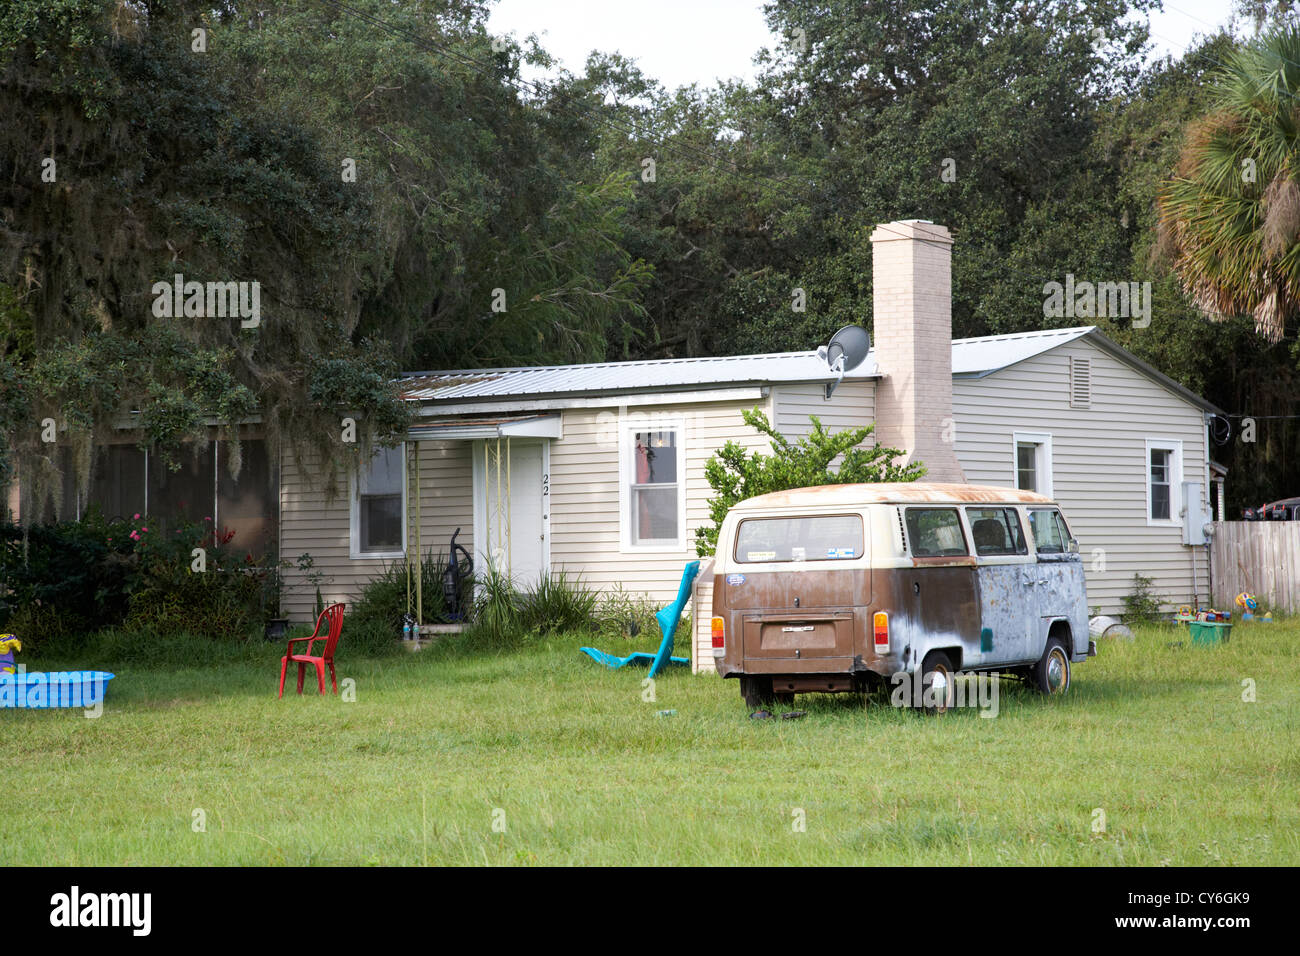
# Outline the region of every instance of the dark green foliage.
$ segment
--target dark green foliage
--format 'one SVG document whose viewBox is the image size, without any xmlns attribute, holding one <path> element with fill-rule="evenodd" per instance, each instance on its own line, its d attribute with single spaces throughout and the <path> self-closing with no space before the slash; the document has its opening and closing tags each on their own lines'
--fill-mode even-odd
<svg viewBox="0 0 1300 956">
<path fill-rule="evenodd" d="M 174 523 L 169 527 L 146 516 L 107 522 L 94 510 L 80 521 L 22 529 L 8 523 L 0 528 L 0 573 L 6 586 L 0 606 L 0 624 L 33 645 L 120 626 L 136 633 L 164 634 L 188 632 L 219 639 L 244 640 L 260 636 L 264 620 L 277 612 L 277 568 L 273 562 L 255 562 L 230 547 L 234 532 L 216 532 L 203 523 Z M 194 549 L 202 549 L 202 570 L 196 570 Z"/>
<path fill-rule="evenodd" d="M 128 582 L 131 576 L 129 529 L 123 523 L 109 524 L 94 516 L 83 522 L 36 526 L 25 530 L 7 522 L 0 529 L 0 628 L 19 634 L 26 647 L 36 648 L 44 640 L 122 622 L 128 610 Z"/>
<path fill-rule="evenodd" d="M 925 468 L 919 461 L 903 465 L 894 463 L 902 451 L 875 444 L 869 447 L 857 447 L 874 432 L 874 425 L 831 433 L 824 428 L 816 416 L 811 416 L 812 431 L 796 442 L 791 442 L 774 428 L 763 413 L 756 408 L 743 413 L 744 421 L 771 441 L 774 453 L 750 452 L 734 441 L 729 441 L 706 463 L 705 476 L 716 495 L 709 499 L 711 524 L 696 529 L 696 551 L 702 558 L 714 554 L 721 525 L 730 509 L 739 502 L 769 492 L 820 485 L 877 482 L 914 481 L 924 476 Z"/>
</svg>

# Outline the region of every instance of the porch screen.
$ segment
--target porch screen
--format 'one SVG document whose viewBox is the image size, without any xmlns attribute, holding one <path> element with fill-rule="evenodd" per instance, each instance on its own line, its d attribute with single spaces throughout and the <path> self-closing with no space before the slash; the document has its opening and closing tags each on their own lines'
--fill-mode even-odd
<svg viewBox="0 0 1300 956">
<path fill-rule="evenodd" d="M 679 507 L 679 459 L 678 436 L 675 428 L 653 431 L 635 432 L 633 436 L 634 456 L 630 501 L 631 508 L 632 544 L 676 543 L 680 538 Z"/>
</svg>

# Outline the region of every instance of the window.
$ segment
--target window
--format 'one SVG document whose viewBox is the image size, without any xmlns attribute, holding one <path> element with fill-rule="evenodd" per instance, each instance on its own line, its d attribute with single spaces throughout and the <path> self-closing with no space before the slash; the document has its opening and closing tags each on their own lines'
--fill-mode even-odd
<svg viewBox="0 0 1300 956">
<path fill-rule="evenodd" d="M 1014 508 L 966 508 L 977 556 L 1025 555 L 1027 551 L 1018 516 Z"/>
<path fill-rule="evenodd" d="M 857 515 L 798 517 L 751 519 L 741 522 L 737 535 L 735 558 L 739 563 L 817 561 L 855 559 L 863 555 L 863 530 L 861 517 Z"/>
<path fill-rule="evenodd" d="M 969 554 L 962 530 L 957 509 L 923 508 L 907 508 L 905 517 L 911 550 L 914 557 L 956 556 Z"/>
<path fill-rule="evenodd" d="M 1182 479 L 1181 442 L 1176 440 L 1147 439 L 1146 445 L 1147 493 L 1147 514 L 1148 524 L 1176 523 L 1180 518 L 1179 486 Z"/>
<path fill-rule="evenodd" d="M 404 445 L 393 448 L 380 448 L 356 480 L 352 506 L 352 557 L 399 557 L 404 551 Z"/>
<path fill-rule="evenodd" d="M 1052 436 L 1047 433 L 1028 433 L 1018 432 L 1013 435 L 1014 460 L 1013 469 L 1014 487 L 1052 497 L 1053 493 L 1052 464 Z"/>
<path fill-rule="evenodd" d="M 634 546 L 680 547 L 683 537 L 683 469 L 680 426 L 656 426 L 631 427 L 625 447 L 628 464 L 626 505 L 627 511 L 627 544 Z"/>
<path fill-rule="evenodd" d="M 1052 508 L 1030 508 L 1029 513 L 1030 528 L 1038 554 L 1061 554 L 1067 551 L 1071 535 L 1059 510 Z"/>
<path fill-rule="evenodd" d="M 1036 491 L 1038 486 L 1037 475 L 1036 445 L 1022 442 L 1017 444 L 1017 488 L 1030 491 Z"/>
</svg>

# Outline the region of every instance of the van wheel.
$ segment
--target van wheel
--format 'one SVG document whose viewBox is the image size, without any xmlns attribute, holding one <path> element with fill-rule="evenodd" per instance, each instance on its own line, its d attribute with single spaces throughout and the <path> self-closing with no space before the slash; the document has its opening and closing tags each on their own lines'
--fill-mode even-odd
<svg viewBox="0 0 1300 956">
<path fill-rule="evenodd" d="M 747 706 L 752 710 L 758 709 L 773 701 L 772 681 L 770 677 L 749 676 L 741 675 L 740 680 L 740 691 Z"/>
<path fill-rule="evenodd" d="M 1050 638 L 1047 644 L 1043 657 L 1032 669 L 1031 684 L 1041 693 L 1051 696 L 1059 696 L 1067 693 L 1070 683 L 1070 660 L 1064 644 L 1059 638 Z"/>
<path fill-rule="evenodd" d="M 953 670 L 951 662 L 946 653 L 939 651 L 931 651 L 924 658 L 920 669 L 921 691 L 921 708 L 927 715 L 937 715 L 945 713 L 952 706 L 955 696 Z"/>
</svg>

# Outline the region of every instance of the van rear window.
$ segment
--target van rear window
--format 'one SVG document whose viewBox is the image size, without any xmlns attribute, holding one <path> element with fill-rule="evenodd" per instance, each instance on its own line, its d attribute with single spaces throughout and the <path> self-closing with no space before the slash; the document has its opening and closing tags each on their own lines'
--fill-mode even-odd
<svg viewBox="0 0 1300 956">
<path fill-rule="evenodd" d="M 735 560 L 742 563 L 795 562 L 855 559 L 863 555 L 863 523 L 860 515 L 834 515 L 748 519 L 741 522 L 736 539 Z"/>
</svg>

